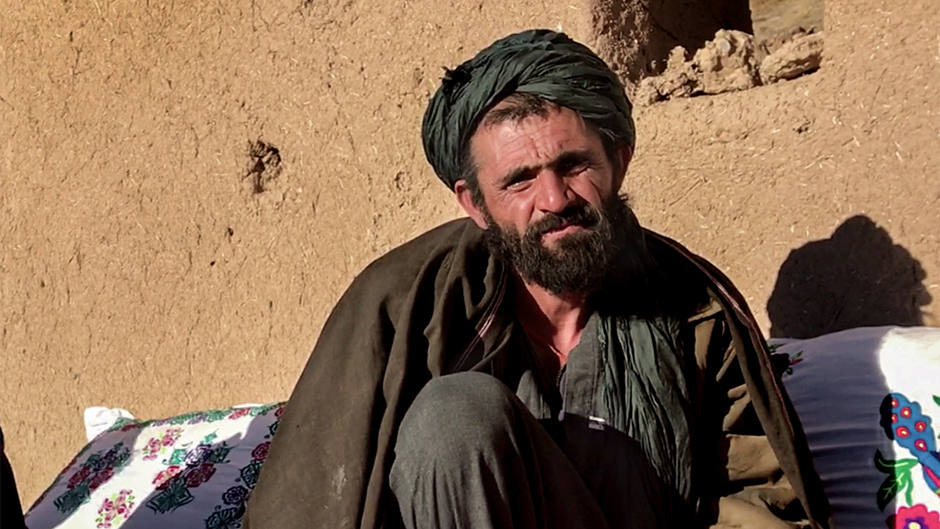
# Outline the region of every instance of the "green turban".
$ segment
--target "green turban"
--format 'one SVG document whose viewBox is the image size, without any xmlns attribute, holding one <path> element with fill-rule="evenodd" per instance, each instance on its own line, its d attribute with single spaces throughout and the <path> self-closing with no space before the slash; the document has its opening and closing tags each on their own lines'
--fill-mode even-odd
<svg viewBox="0 0 940 529">
<path fill-rule="evenodd" d="M 616 74 L 592 50 L 561 33 L 545 30 L 529 30 L 500 39 L 454 70 L 447 70 L 441 85 L 432 98 L 424 116 L 422 126 L 423 143 L 426 156 L 439 178 L 452 189 L 461 176 L 461 163 L 467 155 L 470 139 L 482 117 L 493 106 L 508 95 L 517 92 L 530 93 L 575 111 L 595 129 L 604 130 L 631 147 L 636 143 L 631 105 Z"/>
</svg>

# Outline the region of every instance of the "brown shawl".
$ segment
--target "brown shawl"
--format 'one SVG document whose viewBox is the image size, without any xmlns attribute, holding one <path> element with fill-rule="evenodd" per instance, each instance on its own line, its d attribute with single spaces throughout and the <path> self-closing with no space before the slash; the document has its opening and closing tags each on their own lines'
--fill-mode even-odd
<svg viewBox="0 0 940 529">
<path fill-rule="evenodd" d="M 486 251 L 481 230 L 466 218 L 443 225 L 394 250 L 371 264 L 359 275 L 335 307 L 292 394 L 249 506 L 243 528 L 260 529 L 397 527 L 400 523 L 387 481 L 398 426 L 410 403 L 428 380 L 449 372 L 470 354 L 491 357 L 508 344 L 513 314 L 502 305 L 508 281 L 504 267 Z M 829 506 L 793 408 L 773 370 L 766 345 L 742 296 L 717 269 L 670 239 L 646 231 L 647 243 L 656 263 L 693 309 L 682 332 L 697 364 L 693 393 L 701 396 L 697 412 L 710 435 L 694 449 L 700 464 L 693 471 L 699 492 L 696 509 L 703 524 L 724 527 L 782 528 L 806 525 L 816 528 L 832 527 Z"/>
</svg>

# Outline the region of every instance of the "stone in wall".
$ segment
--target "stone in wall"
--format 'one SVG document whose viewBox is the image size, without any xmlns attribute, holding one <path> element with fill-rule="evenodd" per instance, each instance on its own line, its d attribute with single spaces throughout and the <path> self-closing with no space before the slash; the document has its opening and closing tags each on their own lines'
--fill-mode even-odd
<svg viewBox="0 0 940 529">
<path fill-rule="evenodd" d="M 821 33 L 795 33 L 792 38 L 769 53 L 763 48 L 764 44 L 756 46 L 752 35 L 743 32 L 730 30 L 718 30 L 714 39 L 708 42 L 689 60 L 687 51 L 681 47 L 674 48 L 670 54 L 665 71 L 660 75 L 646 78 L 641 81 L 633 95 L 636 104 L 645 105 L 676 98 L 744 90 L 757 86 L 794 78 L 820 68 L 822 56 L 823 38 Z"/>
<path fill-rule="evenodd" d="M 816 70 L 820 67 L 822 61 L 823 37 L 821 33 L 797 35 L 794 38 L 763 59 L 760 66 L 760 77 L 763 84 L 768 84 L 783 80 L 788 80 Z"/>
<path fill-rule="evenodd" d="M 698 73 L 698 86 L 692 93 L 715 94 L 748 89 L 758 84 L 758 66 L 755 58 L 753 36 L 740 31 L 728 30 L 721 30 L 716 33 L 715 38 L 696 53 L 692 61 L 692 69 Z"/>
<path fill-rule="evenodd" d="M 671 50 L 678 46 L 694 52 L 703 47 L 721 28 L 753 33 L 749 0 L 592 0 L 591 5 L 591 26 L 594 32 L 593 47 L 607 60 L 629 88 L 633 89 L 641 79 L 664 72 Z"/>
<path fill-rule="evenodd" d="M 731 30 L 718 30 L 714 39 L 706 43 L 704 47 L 697 51 L 691 60 L 686 60 L 687 53 L 684 48 L 679 47 L 672 49 L 665 72 L 661 75 L 644 79 L 637 88 L 634 98 L 639 104 L 649 104 L 678 97 L 687 97 L 703 94 L 714 94 L 747 89 L 759 84 L 758 68 L 752 36 L 744 32 Z"/>
</svg>

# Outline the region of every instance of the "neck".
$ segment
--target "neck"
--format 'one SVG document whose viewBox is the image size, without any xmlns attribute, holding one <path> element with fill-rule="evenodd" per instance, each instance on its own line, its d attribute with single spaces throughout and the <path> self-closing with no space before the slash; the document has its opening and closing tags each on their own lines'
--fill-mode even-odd
<svg viewBox="0 0 940 529">
<path fill-rule="evenodd" d="M 525 282 L 516 275 L 517 292 L 516 303 L 517 317 L 530 339 L 536 340 L 553 349 L 564 364 L 568 354 L 580 341 L 581 334 L 588 321 L 591 312 L 587 304 L 587 297 L 579 294 L 559 295 L 552 293 L 537 285 Z"/>
</svg>

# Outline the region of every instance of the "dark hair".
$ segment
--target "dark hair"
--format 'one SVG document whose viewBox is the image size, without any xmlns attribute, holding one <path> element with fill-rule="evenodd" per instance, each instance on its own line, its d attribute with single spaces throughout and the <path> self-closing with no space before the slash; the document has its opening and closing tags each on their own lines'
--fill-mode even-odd
<svg viewBox="0 0 940 529">
<path fill-rule="evenodd" d="M 485 113 L 476 128 L 478 130 L 483 127 L 491 126 L 509 121 L 517 123 L 529 117 L 536 116 L 547 118 L 551 110 L 561 108 L 557 103 L 531 93 L 523 92 L 514 92 L 496 103 Z M 470 148 L 466 148 L 458 166 L 461 179 L 465 180 L 470 191 L 473 202 L 479 207 L 485 206 L 483 197 L 477 178 L 477 169 Z M 622 170 L 617 154 L 617 150 L 623 143 L 615 132 L 605 128 L 587 118 L 585 122 L 589 129 L 595 132 L 600 136 L 605 153 L 615 171 Z"/>
</svg>

